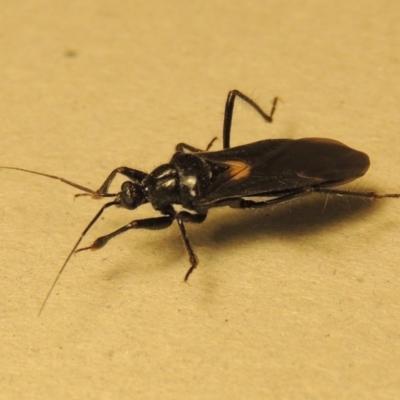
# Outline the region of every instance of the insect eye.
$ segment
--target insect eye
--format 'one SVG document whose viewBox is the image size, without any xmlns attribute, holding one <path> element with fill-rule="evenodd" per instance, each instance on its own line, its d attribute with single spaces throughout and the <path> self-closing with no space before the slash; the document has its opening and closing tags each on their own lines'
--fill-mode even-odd
<svg viewBox="0 0 400 400">
<path fill-rule="evenodd" d="M 134 209 L 143 204 L 145 197 L 141 185 L 127 181 L 122 184 L 121 189 L 120 196 L 120 206 L 129 209 Z"/>
</svg>

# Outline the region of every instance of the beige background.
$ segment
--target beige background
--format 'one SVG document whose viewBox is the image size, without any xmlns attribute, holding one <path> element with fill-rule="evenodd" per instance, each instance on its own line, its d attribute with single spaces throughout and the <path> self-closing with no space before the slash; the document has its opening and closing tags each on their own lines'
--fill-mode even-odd
<svg viewBox="0 0 400 400">
<path fill-rule="evenodd" d="M 190 237 L 201 263 L 187 285 L 180 283 L 189 265 L 176 226 L 162 232 L 128 232 L 97 252 L 81 253 L 72 258 L 40 319 L 36 314 L 65 257 L 102 202 L 72 196 L 78 191 L 53 180 L 1 169 L 0 218 L 0 330 L 0 398 L 141 399 L 392 399 L 400 396 L 400 268 L 399 263 L 400 201 L 388 200 L 374 203 L 319 197 L 256 212 L 225 209 L 211 211 L 205 224 L 188 227 Z M 281 97 L 274 124 L 266 126 L 254 112 L 241 104 L 235 115 L 232 144 L 241 144 L 266 138 L 333 137 L 369 154 L 373 165 L 365 178 L 352 184 L 352 189 L 400 192 L 400 3 L 395 1 L 197 1 L 37 1 L 3 1 L 0 6 L 0 86 L 1 90 L 0 165 L 21 167 L 56 174 L 96 189 L 114 167 L 126 165 L 147 171 L 169 160 L 176 143 L 183 141 L 202 148 L 221 132 L 224 102 L 229 89 L 239 88 L 268 109 L 273 96 Z M 134 212 L 110 209 L 84 241 L 85 245 L 131 220 L 155 214 L 148 206 Z"/>
</svg>

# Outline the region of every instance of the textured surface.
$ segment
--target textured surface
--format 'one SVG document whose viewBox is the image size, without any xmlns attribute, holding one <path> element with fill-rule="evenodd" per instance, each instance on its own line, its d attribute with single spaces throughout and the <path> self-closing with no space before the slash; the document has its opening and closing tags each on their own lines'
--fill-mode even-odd
<svg viewBox="0 0 400 400">
<path fill-rule="evenodd" d="M 14 171 L 0 170 L 0 320 L 0 398 L 169 399 L 380 399 L 397 397 L 400 390 L 400 268 L 399 263 L 400 201 L 388 200 L 373 204 L 341 198 L 312 198 L 306 201 L 258 211 L 214 210 L 203 225 L 187 227 L 200 264 L 187 285 L 181 283 L 189 264 L 176 226 L 161 232 L 130 232 L 110 242 L 104 249 L 74 256 L 41 317 L 36 317 L 42 301 L 66 255 L 101 203 L 87 198 L 73 199 L 74 189 L 55 181 Z M 367 153 L 372 160 L 369 173 L 350 187 L 388 192 L 400 191 L 400 83 L 400 3 L 392 1 L 334 2 L 306 1 L 266 2 L 262 1 L 146 2 L 35 0 L 21 3 L 9 1 L 0 4 L 1 90 L 0 165 L 16 166 L 56 174 L 96 189 L 115 166 L 126 165 L 148 171 L 170 159 L 175 144 L 183 141 L 200 148 L 220 134 L 226 93 L 237 87 L 268 109 L 274 96 L 281 97 L 273 125 L 263 123 L 257 114 L 240 103 L 233 122 L 232 145 L 270 138 L 331 137 Z M 150 208 L 131 212 L 110 209 L 86 238 L 85 244 L 135 218 L 154 215 Z"/>
</svg>

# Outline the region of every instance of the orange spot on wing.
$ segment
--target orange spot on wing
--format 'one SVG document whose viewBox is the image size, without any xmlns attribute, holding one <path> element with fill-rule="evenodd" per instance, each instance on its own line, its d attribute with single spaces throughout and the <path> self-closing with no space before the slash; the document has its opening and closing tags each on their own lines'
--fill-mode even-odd
<svg viewBox="0 0 400 400">
<path fill-rule="evenodd" d="M 251 167 L 246 163 L 242 161 L 238 160 L 234 160 L 230 161 L 225 161 L 225 162 L 229 167 L 229 174 L 231 178 L 231 179 L 238 180 L 244 179 L 248 177 L 249 176 L 251 171 Z"/>
</svg>

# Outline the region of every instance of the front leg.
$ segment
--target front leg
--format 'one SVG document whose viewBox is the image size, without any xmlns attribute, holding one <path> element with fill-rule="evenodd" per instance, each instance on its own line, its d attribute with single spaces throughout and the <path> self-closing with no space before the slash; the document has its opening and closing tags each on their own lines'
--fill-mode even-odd
<svg viewBox="0 0 400 400">
<path fill-rule="evenodd" d="M 78 249 L 74 252 L 78 252 L 88 250 L 96 250 L 105 246 L 110 239 L 131 229 L 146 229 L 155 230 L 164 229 L 170 226 L 175 218 L 179 226 L 186 250 L 189 256 L 189 259 L 191 266 L 185 276 L 183 281 L 187 281 L 190 275 L 197 266 L 198 264 L 198 260 L 190 244 L 185 227 L 184 222 L 199 223 L 203 222 L 206 218 L 207 214 L 194 214 L 184 211 L 174 216 L 173 213 L 165 216 L 132 221 L 128 224 L 109 234 L 98 238 L 94 241 L 92 245 L 87 247 Z"/>
<path fill-rule="evenodd" d="M 87 250 L 95 250 L 99 249 L 103 247 L 107 244 L 109 240 L 116 236 L 121 234 L 131 229 L 142 229 L 157 230 L 164 229 L 170 226 L 175 218 L 173 214 L 164 216 L 131 221 L 131 222 L 115 231 L 107 235 L 98 238 L 94 241 L 92 245 L 84 248 L 81 248 L 75 251 L 76 252 Z"/>
<path fill-rule="evenodd" d="M 118 173 L 123 175 L 127 177 L 134 182 L 141 182 L 146 178 L 148 174 L 141 171 L 137 170 L 127 167 L 120 167 L 113 170 L 98 190 L 97 190 L 92 194 L 85 194 L 87 193 L 77 194 L 75 197 L 92 195 L 91 196 L 96 199 L 104 197 L 112 197 L 116 196 L 116 193 L 109 193 L 108 191 L 110 186 L 112 182 L 115 178 Z"/>
</svg>

